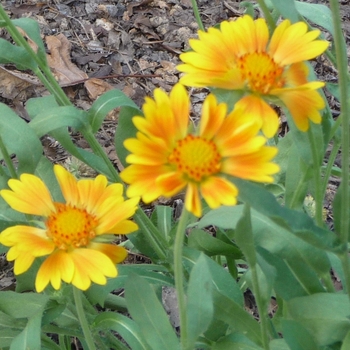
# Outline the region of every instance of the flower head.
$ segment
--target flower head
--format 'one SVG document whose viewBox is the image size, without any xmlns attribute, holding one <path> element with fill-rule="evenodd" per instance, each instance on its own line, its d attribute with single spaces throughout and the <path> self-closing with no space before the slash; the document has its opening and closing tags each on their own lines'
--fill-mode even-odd
<svg viewBox="0 0 350 350">
<path fill-rule="evenodd" d="M 107 234 L 126 234 L 137 230 L 137 225 L 129 219 L 135 212 L 139 198 L 130 199 L 125 201 L 122 196 L 123 188 L 121 184 L 107 184 L 107 178 L 102 175 L 97 176 L 95 180 L 89 179 L 78 180 L 60 165 L 54 165 L 54 171 L 66 203 L 54 202 L 47 187 L 39 177 L 29 174 L 22 174 L 19 180 L 11 179 L 8 184 L 11 190 L 2 190 L 1 195 L 12 208 L 22 213 L 44 217 L 44 228 L 31 226 L 19 225 L 7 228 L 0 233 L 0 243 L 10 248 L 6 256 L 9 261 L 15 261 L 14 266 L 15 275 L 26 272 L 37 257 L 46 257 L 39 269 L 36 278 L 35 285 L 38 292 L 43 291 L 50 282 L 57 291 L 61 287 L 61 281 L 72 284 L 82 290 L 86 290 L 92 282 L 99 284 L 106 284 L 106 277 L 117 277 L 117 271 L 115 264 L 124 260 L 128 252 L 123 248 L 108 242 L 108 236 L 102 237 Z"/>
<path fill-rule="evenodd" d="M 123 145 L 132 153 L 126 157 L 126 161 L 131 164 L 121 174 L 122 179 L 130 185 L 127 191 L 128 197 L 141 196 L 144 202 L 151 202 L 161 195 L 170 197 L 186 188 L 185 203 L 186 209 L 199 217 L 202 213 L 200 198 L 200 194 L 211 208 L 216 208 L 221 205 L 236 205 L 237 188 L 225 178 L 225 174 L 260 182 L 273 182 L 272 174 L 276 173 L 279 169 L 277 165 L 270 162 L 277 152 L 277 148 L 265 146 L 266 138 L 258 134 L 262 122 L 250 114 L 245 107 L 238 104 L 233 112 L 227 115 L 227 104 L 218 104 L 214 95 L 209 95 L 204 102 L 198 131 L 193 133 L 188 131 L 189 115 L 189 99 L 185 89 L 182 85 L 176 84 L 169 96 L 159 88 L 154 91 L 154 99 L 147 98 L 143 108 L 145 117 L 137 116 L 132 119 L 138 130 L 136 138 L 127 139 Z"/>
<path fill-rule="evenodd" d="M 303 22 L 291 24 L 289 20 L 285 20 L 278 25 L 270 39 L 267 25 L 264 19 L 253 20 L 250 16 L 246 15 L 234 21 L 230 22 L 226 21 L 222 22 L 220 29 L 209 28 L 207 32 L 199 31 L 199 39 L 191 39 L 189 43 L 193 51 L 181 54 L 180 59 L 185 63 L 178 66 L 179 71 L 186 73 L 180 80 L 181 84 L 197 87 L 214 87 L 231 90 L 243 90 L 247 104 L 254 105 L 256 109 L 264 110 L 262 130 L 267 137 L 271 137 L 276 133 L 278 126 L 278 118 L 275 112 L 265 101 L 272 97 L 278 97 L 289 110 L 297 127 L 304 132 L 309 128 L 309 119 L 316 123 L 321 121 L 320 111 L 326 105 L 317 90 L 323 86 L 323 82 L 307 82 L 308 68 L 304 61 L 314 58 L 324 52 L 328 46 L 328 42 L 315 39 L 320 35 L 320 30 L 313 30 L 308 32 L 307 25 Z"/>
</svg>

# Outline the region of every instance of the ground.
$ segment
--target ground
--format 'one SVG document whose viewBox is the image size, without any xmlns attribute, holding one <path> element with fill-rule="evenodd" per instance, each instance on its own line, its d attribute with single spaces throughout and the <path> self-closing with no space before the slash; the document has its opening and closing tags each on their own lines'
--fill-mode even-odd
<svg viewBox="0 0 350 350">
<path fill-rule="evenodd" d="M 96 98 L 104 92 L 113 88 L 120 89 L 141 108 L 145 95 L 151 95 L 154 88 L 159 87 L 169 91 L 179 79 L 179 73 L 176 69 L 179 59 L 179 54 L 188 48 L 188 39 L 196 36 L 198 27 L 193 14 L 190 0 L 147 0 L 135 1 L 121 0 L 117 1 L 83 0 L 22 1 L 2 0 L 2 4 L 11 18 L 29 17 L 38 21 L 43 38 L 46 44 L 53 72 L 71 100 L 79 108 L 88 109 Z M 13 65 L 0 65 L 0 101 L 14 109 L 25 120 L 29 120 L 24 107 L 27 100 L 32 97 L 44 96 L 47 92 L 30 72 L 18 72 Z M 242 15 L 245 9 L 240 1 L 226 0 L 197 0 L 205 27 L 212 26 L 224 20 Z M 99 140 L 116 166 L 120 168 L 113 144 L 113 137 L 118 118 L 118 112 L 110 113 L 98 135 Z M 67 155 L 51 137 L 44 137 L 43 142 L 46 155 L 52 162 L 62 163 L 67 161 Z M 313 62 L 319 79 L 329 82 L 337 82 L 337 72 L 325 57 Z M 0 290 L 14 289 L 15 283 L 10 266 L 3 257 L 0 261 Z M 341 2 L 341 18 L 347 43 L 350 44 L 350 1 Z M 193 106 L 193 116 L 198 116 L 203 99 L 208 92 L 204 89 L 191 89 L 191 99 Z M 326 209 L 331 207 L 331 200 L 338 181 L 334 178 L 330 184 L 329 197 L 325 204 Z M 327 94 L 335 119 L 339 114 L 339 106 L 336 100 Z M 77 134 L 72 134 L 73 139 L 80 147 L 87 148 L 87 143 Z M 324 0 L 307 0 L 306 2 L 329 4 Z M 7 33 L 0 27 L 0 37 L 8 38 Z M 329 33 L 324 33 L 325 37 L 331 41 Z M 282 123 L 281 130 L 282 135 L 286 131 Z"/>
</svg>

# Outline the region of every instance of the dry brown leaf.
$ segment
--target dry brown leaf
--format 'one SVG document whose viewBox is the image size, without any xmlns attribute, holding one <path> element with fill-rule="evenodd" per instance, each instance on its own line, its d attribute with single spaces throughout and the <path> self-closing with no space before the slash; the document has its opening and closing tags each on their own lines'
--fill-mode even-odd
<svg viewBox="0 0 350 350">
<path fill-rule="evenodd" d="M 108 91 L 114 89 L 114 87 L 108 83 L 100 79 L 96 78 L 92 78 L 84 82 L 85 87 L 87 90 L 89 97 L 93 100 L 97 99 L 99 96 Z"/>
<path fill-rule="evenodd" d="M 39 80 L 35 77 L 25 73 L 15 70 L 9 70 L 2 66 L 0 66 L 0 95 L 4 98 L 12 100 L 17 99 L 26 100 L 28 96 L 26 91 L 34 86 L 40 86 L 41 84 Z M 28 95 L 32 95 L 33 91 L 32 92 Z"/>
<path fill-rule="evenodd" d="M 88 78 L 87 74 L 81 70 L 74 64 L 71 61 L 70 57 L 71 45 L 67 38 L 62 34 L 55 36 L 48 36 L 45 38 L 47 46 L 50 51 L 50 55 L 48 55 L 48 61 L 49 65 L 53 72 L 53 73 L 61 86 L 70 86 L 75 85 Z"/>
</svg>

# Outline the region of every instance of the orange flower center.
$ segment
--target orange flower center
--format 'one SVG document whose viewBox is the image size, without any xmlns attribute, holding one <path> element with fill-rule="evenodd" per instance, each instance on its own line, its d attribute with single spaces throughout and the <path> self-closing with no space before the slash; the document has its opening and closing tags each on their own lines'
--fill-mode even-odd
<svg viewBox="0 0 350 350">
<path fill-rule="evenodd" d="M 283 67 L 280 67 L 268 54 L 263 52 L 264 53 L 249 53 L 243 56 L 238 59 L 238 67 L 241 72 L 243 80 L 245 80 L 247 86 L 250 90 L 255 91 L 262 94 L 267 94 L 273 88 L 279 88 L 283 86 L 284 82 L 282 77 L 283 71 Z"/>
<path fill-rule="evenodd" d="M 184 174 L 191 180 L 199 182 L 204 178 L 216 173 L 220 170 L 221 163 L 220 165 L 221 156 L 217 149 L 216 145 L 212 142 L 193 135 L 188 135 L 187 137 L 181 140 L 177 141 L 177 144 L 169 158 L 169 163 L 176 165 L 178 171 L 182 172 Z"/>
<path fill-rule="evenodd" d="M 92 215 L 86 212 L 86 210 L 77 208 L 72 206 L 60 203 L 55 203 L 56 212 L 51 214 L 46 221 L 47 233 L 48 237 L 50 237 L 58 248 L 64 250 L 71 248 L 75 248 L 87 245 L 91 239 L 95 237 L 95 233 L 94 230 L 98 223 L 96 218 Z"/>
</svg>

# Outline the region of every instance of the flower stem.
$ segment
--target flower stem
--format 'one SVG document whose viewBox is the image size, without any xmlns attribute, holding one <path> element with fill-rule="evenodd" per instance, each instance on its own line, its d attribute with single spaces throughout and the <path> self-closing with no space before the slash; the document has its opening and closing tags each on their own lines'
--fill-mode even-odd
<svg viewBox="0 0 350 350">
<path fill-rule="evenodd" d="M 48 91 L 54 95 L 58 103 L 63 106 L 68 106 L 72 104 L 69 99 L 60 86 L 52 74 L 50 69 L 47 64 L 46 60 L 42 59 L 31 47 L 21 34 L 8 16 L 0 4 L 0 17 L 4 23 L 6 28 L 17 45 L 25 49 L 30 56 L 36 63 L 38 65 L 37 69 L 33 69 L 34 72 L 43 84 L 48 90 Z"/>
<path fill-rule="evenodd" d="M 332 13 L 332 17 L 334 29 L 334 42 L 338 72 L 341 109 L 341 114 L 339 118 L 341 118 L 341 157 L 342 166 L 341 183 L 343 190 L 341 193 L 340 220 L 340 239 L 343 244 L 343 251 L 340 257 L 342 264 L 345 277 L 346 291 L 350 299 L 350 268 L 348 252 L 349 228 L 349 209 L 350 205 L 349 198 L 349 153 L 350 139 L 349 137 L 350 127 L 349 123 L 350 119 L 349 112 L 350 114 L 348 83 L 348 68 L 346 47 L 344 38 L 342 32 L 340 17 L 339 2 L 338 0 L 330 0 L 330 6 Z"/>
<path fill-rule="evenodd" d="M 17 173 L 15 169 L 11 160 L 11 158 L 3 141 L 0 132 L 0 150 L 1 152 L 6 165 L 10 173 L 11 177 L 11 178 L 16 179 L 18 178 Z"/>
<path fill-rule="evenodd" d="M 316 211 L 315 216 L 317 225 L 321 227 L 323 224 L 323 199 L 322 192 L 321 175 L 321 171 L 320 156 L 311 127 L 308 132 L 309 140 L 310 145 L 312 154 L 313 162 L 313 169 L 314 177 L 315 193 L 314 191 Z"/>
<path fill-rule="evenodd" d="M 197 2 L 196 0 L 191 0 L 192 5 L 194 14 L 196 20 L 200 30 L 203 31 L 205 31 L 205 29 L 200 16 L 198 7 Z"/>
<path fill-rule="evenodd" d="M 79 289 L 73 286 L 73 292 L 75 304 L 79 321 L 85 338 L 85 340 L 89 350 L 96 350 L 95 343 L 90 330 L 85 314 L 83 306 L 81 297 L 82 293 Z"/>
<path fill-rule="evenodd" d="M 275 30 L 276 26 L 275 22 L 264 0 L 257 0 L 257 2 L 263 13 L 269 28 L 272 33 Z"/>
<path fill-rule="evenodd" d="M 174 247 L 174 269 L 175 285 L 177 293 L 180 321 L 180 335 L 182 348 L 183 350 L 187 349 L 187 345 L 188 341 L 187 336 L 187 323 L 186 300 L 184 288 L 183 268 L 182 259 L 183 246 L 186 228 L 189 216 L 189 212 L 184 208 L 181 215 L 179 220 L 175 238 Z"/>
</svg>

